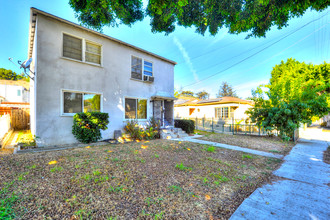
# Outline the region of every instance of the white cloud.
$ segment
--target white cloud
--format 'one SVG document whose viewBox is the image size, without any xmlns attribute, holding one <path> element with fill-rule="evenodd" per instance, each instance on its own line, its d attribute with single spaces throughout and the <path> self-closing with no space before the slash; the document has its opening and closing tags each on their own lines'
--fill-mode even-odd
<svg viewBox="0 0 330 220">
<path fill-rule="evenodd" d="M 180 50 L 181 54 L 182 55 L 190 70 L 194 77 L 195 81 L 199 81 L 199 80 L 196 70 L 194 68 L 189 55 L 186 50 L 183 46 L 182 44 L 176 36 L 174 36 L 173 39 L 174 43 L 178 48 Z"/>
</svg>

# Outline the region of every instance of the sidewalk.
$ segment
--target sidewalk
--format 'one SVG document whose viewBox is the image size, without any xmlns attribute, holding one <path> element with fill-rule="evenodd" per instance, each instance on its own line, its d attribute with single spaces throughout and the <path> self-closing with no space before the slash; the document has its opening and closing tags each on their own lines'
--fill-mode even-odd
<svg viewBox="0 0 330 220">
<path fill-rule="evenodd" d="M 330 132 L 323 132 L 319 129 L 309 129 L 302 134 L 305 139 L 300 139 L 298 143 L 284 159 L 285 161 L 279 169 L 273 172 L 275 175 L 286 179 L 280 180 L 270 184 L 265 185 L 254 192 L 243 202 L 231 217 L 232 220 L 239 219 L 330 219 L 330 165 L 323 162 L 323 153 L 330 144 Z"/>
</svg>

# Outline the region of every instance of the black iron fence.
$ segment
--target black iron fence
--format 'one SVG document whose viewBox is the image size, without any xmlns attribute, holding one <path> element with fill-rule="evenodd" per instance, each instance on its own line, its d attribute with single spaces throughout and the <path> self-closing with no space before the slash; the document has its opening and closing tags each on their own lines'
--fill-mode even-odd
<svg viewBox="0 0 330 220">
<path fill-rule="evenodd" d="M 231 119 L 203 118 L 187 118 L 185 119 L 193 120 L 195 123 L 195 129 L 198 130 L 202 130 L 211 132 L 222 133 L 234 134 L 249 135 L 253 135 L 262 136 L 271 135 L 278 136 L 279 132 L 276 130 L 271 131 L 267 131 L 264 127 L 256 125 L 257 124 L 253 123 L 248 119 Z M 299 137 L 299 133 L 297 128 L 294 133 L 292 137 L 292 141 L 297 141 Z"/>
</svg>

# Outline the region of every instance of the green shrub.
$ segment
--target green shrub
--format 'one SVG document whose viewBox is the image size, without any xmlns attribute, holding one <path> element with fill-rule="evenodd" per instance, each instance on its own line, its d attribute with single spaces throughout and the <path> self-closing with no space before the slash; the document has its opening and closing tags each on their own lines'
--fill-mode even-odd
<svg viewBox="0 0 330 220">
<path fill-rule="evenodd" d="M 87 112 L 85 113 L 78 113 L 74 115 L 73 120 L 72 132 L 76 139 L 82 143 L 86 143 L 95 142 L 101 139 L 101 134 L 100 129 L 105 130 L 107 129 L 107 125 L 109 122 L 108 117 L 109 119 L 109 117 L 108 113 L 94 112 Z"/>
<path fill-rule="evenodd" d="M 155 122 L 149 122 L 147 127 L 145 128 L 144 128 L 139 125 L 137 120 L 129 120 L 124 128 L 125 133 L 129 134 L 132 139 L 142 140 L 145 139 L 150 140 L 155 139 L 159 137 L 159 133 L 158 128 L 159 130 L 159 125 Z"/>
<path fill-rule="evenodd" d="M 126 126 L 124 128 L 125 133 L 129 134 L 132 139 L 135 139 L 142 140 L 143 135 L 143 131 L 140 127 L 137 120 L 129 120 L 126 122 Z"/>
<path fill-rule="evenodd" d="M 323 121 L 325 122 L 323 122 L 319 125 L 322 127 L 326 127 L 327 126 L 327 122 Z"/>
<path fill-rule="evenodd" d="M 175 127 L 180 128 L 185 131 L 185 132 L 189 134 L 194 132 L 195 126 L 194 121 L 192 120 L 178 119 L 174 121 Z"/>
</svg>

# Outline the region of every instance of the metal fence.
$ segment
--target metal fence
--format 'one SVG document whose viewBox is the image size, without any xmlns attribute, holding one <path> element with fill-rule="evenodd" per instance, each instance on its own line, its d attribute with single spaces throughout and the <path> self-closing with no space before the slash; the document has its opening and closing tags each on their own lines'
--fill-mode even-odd
<svg viewBox="0 0 330 220">
<path fill-rule="evenodd" d="M 193 120 L 195 123 L 195 129 L 198 130 L 202 130 L 211 132 L 222 133 L 234 134 L 249 135 L 255 135 L 260 136 L 271 135 L 278 136 L 279 132 L 276 130 L 270 131 L 266 131 L 263 126 L 259 126 L 254 123 L 253 123 L 248 119 L 230 119 L 202 118 L 184 118 L 186 119 Z M 293 141 L 297 141 L 299 137 L 299 133 L 297 128 L 294 133 L 292 139 Z"/>
</svg>

